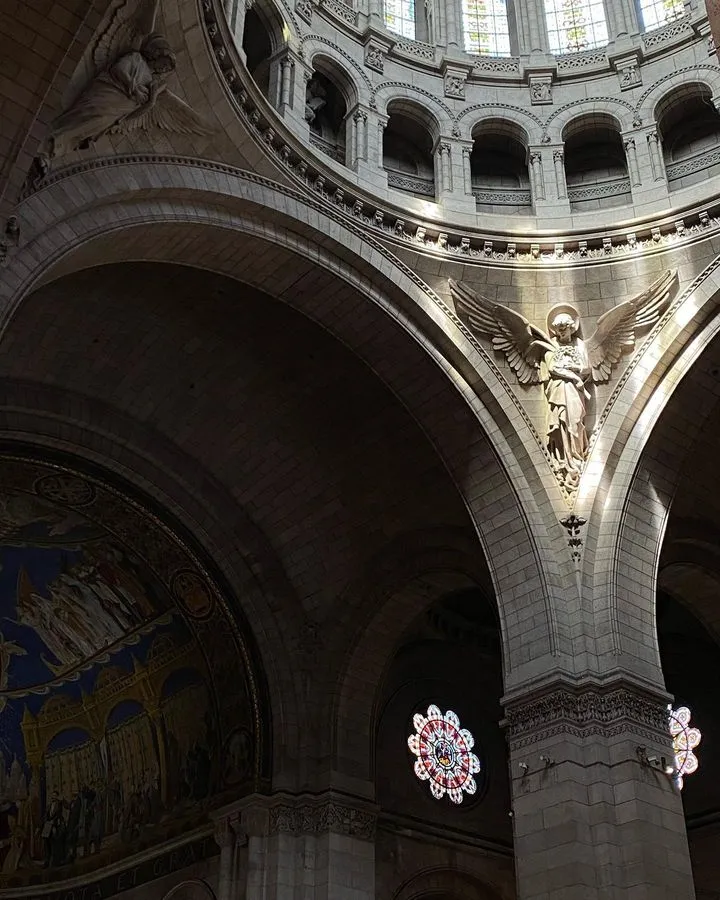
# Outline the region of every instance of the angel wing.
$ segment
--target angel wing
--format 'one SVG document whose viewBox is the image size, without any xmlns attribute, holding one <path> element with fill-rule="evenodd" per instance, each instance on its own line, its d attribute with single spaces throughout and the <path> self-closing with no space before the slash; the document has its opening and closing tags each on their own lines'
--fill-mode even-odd
<svg viewBox="0 0 720 900">
<path fill-rule="evenodd" d="M 115 0 L 107 21 L 107 25 L 98 36 L 94 44 L 92 56 L 97 72 L 103 71 L 121 56 L 133 50 L 138 50 L 144 38 L 153 32 L 159 4 L 159 0 Z"/>
<path fill-rule="evenodd" d="M 155 21 L 159 5 L 159 0 L 113 0 L 100 28 L 73 75 L 63 98 L 63 109 L 70 109 L 93 79 L 112 65 L 115 61 L 128 52 L 139 49 L 143 39 L 154 30 Z"/>
<path fill-rule="evenodd" d="M 521 384 L 532 384 L 541 382 L 540 360 L 547 351 L 556 349 L 548 336 L 519 313 L 476 294 L 465 284 L 449 279 L 450 290 L 457 313 L 475 333 L 491 340 L 494 348 L 503 352 Z"/>
<path fill-rule="evenodd" d="M 668 306 L 671 294 L 677 282 L 677 270 L 670 270 L 657 279 L 648 289 L 637 296 L 618 305 L 599 318 L 594 333 L 585 343 L 590 363 L 593 382 L 603 383 L 608 380 L 613 367 L 624 352 L 635 347 L 636 331 L 651 327 L 658 321 Z"/>
<path fill-rule="evenodd" d="M 163 90 L 157 97 L 156 101 L 144 112 L 120 122 L 117 127 L 119 131 L 128 131 L 139 129 L 159 128 L 169 132 L 184 134 L 207 135 L 212 134 L 213 130 L 203 118 L 193 111 L 191 107 L 175 94 L 167 90 Z"/>
</svg>

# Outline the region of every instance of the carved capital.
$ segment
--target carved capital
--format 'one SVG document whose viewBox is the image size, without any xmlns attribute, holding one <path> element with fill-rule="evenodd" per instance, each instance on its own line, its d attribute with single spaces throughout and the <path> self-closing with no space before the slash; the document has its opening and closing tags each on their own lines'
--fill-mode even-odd
<svg viewBox="0 0 720 900">
<path fill-rule="evenodd" d="M 505 725 L 511 747 L 517 749 L 560 734 L 612 736 L 630 732 L 653 741 L 667 737 L 667 712 L 668 696 L 660 693 L 653 694 L 630 685 L 605 687 L 594 684 L 586 687 L 565 686 L 508 702 L 506 710 Z"/>
<path fill-rule="evenodd" d="M 370 841 L 374 841 L 377 815 L 373 812 L 352 807 L 332 800 L 321 803 L 281 804 L 270 809 L 270 833 L 317 834 L 332 832 Z"/>
</svg>

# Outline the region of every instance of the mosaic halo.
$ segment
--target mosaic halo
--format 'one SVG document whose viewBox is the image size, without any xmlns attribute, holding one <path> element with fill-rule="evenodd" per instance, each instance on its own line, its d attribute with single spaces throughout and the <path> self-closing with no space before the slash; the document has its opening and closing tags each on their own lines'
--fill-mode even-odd
<svg viewBox="0 0 720 900">
<path fill-rule="evenodd" d="M 701 733 L 699 729 L 690 726 L 691 712 L 688 707 L 680 707 L 674 711 L 670 706 L 668 712 L 670 733 L 672 737 L 675 757 L 676 780 L 678 788 L 682 789 L 684 781 L 684 776 L 694 773 L 698 768 L 699 764 L 694 750 L 701 742 Z"/>
<path fill-rule="evenodd" d="M 482 770 L 477 754 L 471 752 L 475 742 L 471 733 L 466 729 L 461 729 L 459 717 L 451 709 L 444 714 L 436 705 L 429 705 L 426 716 L 419 713 L 413 716 L 413 726 L 416 732 L 408 737 L 408 747 L 415 756 L 414 771 L 419 780 L 430 782 L 430 791 L 437 800 L 447 794 L 451 801 L 457 804 L 462 802 L 465 794 L 474 795 L 478 789 L 474 775 Z"/>
</svg>

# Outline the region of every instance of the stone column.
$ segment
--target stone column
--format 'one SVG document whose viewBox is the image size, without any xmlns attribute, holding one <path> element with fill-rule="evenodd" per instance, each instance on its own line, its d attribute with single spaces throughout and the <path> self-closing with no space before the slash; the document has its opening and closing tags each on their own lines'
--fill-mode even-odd
<svg viewBox="0 0 720 900">
<path fill-rule="evenodd" d="M 434 164 L 436 196 L 440 198 L 444 195 L 452 193 L 453 189 L 451 153 L 451 147 L 449 142 L 441 140 L 436 145 L 434 156 L 435 166 Z"/>
<path fill-rule="evenodd" d="M 369 22 L 372 27 L 378 28 L 383 27 L 384 23 L 383 0 L 368 0 L 368 6 Z"/>
<path fill-rule="evenodd" d="M 628 173 L 630 180 L 631 188 L 639 187 L 642 183 L 641 174 L 639 168 L 637 155 L 635 137 L 625 137 L 623 140 L 623 145 L 625 152 Z"/>
<path fill-rule="evenodd" d="M 539 55 L 544 56 L 548 51 L 549 43 L 547 33 L 547 28 L 543 0 L 525 0 L 516 4 L 516 16 L 518 24 L 519 53 L 530 57 Z"/>
<path fill-rule="evenodd" d="M 661 138 L 656 128 L 651 128 L 647 133 L 646 137 L 653 181 L 666 183 L 667 179 L 663 155 Z"/>
<path fill-rule="evenodd" d="M 640 31 L 635 3 L 631 0 L 605 0 L 605 7 L 608 29 L 608 35 L 611 42 L 621 41 Z"/>
<path fill-rule="evenodd" d="M 215 830 L 214 834 L 216 842 L 220 848 L 220 857 L 218 871 L 217 900 L 240 900 L 245 897 L 246 877 L 242 848 L 247 847 L 248 837 L 241 829 L 239 812 L 232 812 L 227 814 L 215 816 Z"/>
<path fill-rule="evenodd" d="M 559 677 L 550 685 L 505 699 L 512 791 L 512 806 L 518 900 L 546 900 L 556 896 L 568 900 L 629 900 L 633 898 L 691 900 L 695 898 L 682 804 L 673 777 L 664 772 L 673 759 L 667 721 L 667 694 L 632 682 L 629 678 L 572 680 Z"/>
<path fill-rule="evenodd" d="M 544 178 L 544 170 L 541 150 L 530 150 L 528 156 L 528 168 L 531 190 L 531 197 L 534 205 L 539 200 L 545 200 L 546 196 Z"/>
<path fill-rule="evenodd" d="M 466 195 L 473 195 L 472 184 L 471 157 L 473 149 L 473 142 L 462 143 L 463 177 L 463 181 L 464 191 Z"/>
<path fill-rule="evenodd" d="M 448 48 L 456 50 L 463 46 L 462 29 L 462 21 L 459 8 L 458 0 L 446 0 L 444 5 L 446 20 L 446 43 Z"/>
<path fill-rule="evenodd" d="M 564 150 L 556 148 L 553 152 L 553 162 L 555 182 L 555 195 L 558 200 L 563 200 L 567 199 L 567 188 L 564 164 Z"/>
</svg>

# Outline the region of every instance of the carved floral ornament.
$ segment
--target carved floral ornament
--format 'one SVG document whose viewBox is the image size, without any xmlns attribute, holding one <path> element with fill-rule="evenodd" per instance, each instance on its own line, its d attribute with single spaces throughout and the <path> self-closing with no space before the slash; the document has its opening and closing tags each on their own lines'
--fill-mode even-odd
<svg viewBox="0 0 720 900">
<path fill-rule="evenodd" d="M 480 296 L 465 284 L 449 279 L 449 286 L 457 314 L 475 335 L 490 340 L 494 349 L 503 353 L 521 385 L 543 384 L 546 415 L 545 446 L 554 472 L 563 488 L 572 493 L 577 488 L 590 447 L 586 427 L 587 403 L 592 385 L 609 382 L 614 367 L 624 353 L 634 350 L 638 332 L 645 332 L 657 323 L 667 308 L 677 284 L 677 271 L 673 270 L 663 274 L 642 293 L 615 306 L 598 319 L 593 334 L 586 340 L 580 338 L 581 319 L 577 309 L 569 304 L 557 304 L 548 311 L 546 332 L 532 324 L 518 312 Z"/>
</svg>

